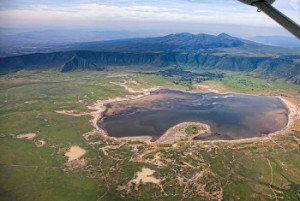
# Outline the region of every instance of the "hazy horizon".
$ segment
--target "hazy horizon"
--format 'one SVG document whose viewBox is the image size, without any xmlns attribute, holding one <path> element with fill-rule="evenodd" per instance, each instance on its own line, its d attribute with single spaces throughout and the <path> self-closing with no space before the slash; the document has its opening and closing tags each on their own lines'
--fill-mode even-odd
<svg viewBox="0 0 300 201">
<path fill-rule="evenodd" d="M 67 2 L 43 0 L 39 1 L 27 0 L 15 0 L 11 1 L 5 0 L 0 3 L 0 16 L 1 22 L 0 27 L 17 33 L 29 31 L 56 30 L 73 30 L 116 31 L 124 30 L 129 31 L 148 31 L 156 35 L 161 35 L 181 32 L 204 33 L 217 35 L 224 32 L 234 36 L 245 38 L 261 35 L 275 35 L 290 36 L 290 34 L 271 19 L 262 13 L 257 13 L 256 8 L 245 5 L 235 0 L 218 0 L 214 1 L 200 0 L 180 0 L 164 1 L 154 0 L 150 2 L 143 0 L 115 0 L 111 1 L 87 0 L 82 1 L 76 0 L 72 0 Z M 275 7 L 300 24 L 300 0 L 277 0 L 274 4 Z"/>
</svg>

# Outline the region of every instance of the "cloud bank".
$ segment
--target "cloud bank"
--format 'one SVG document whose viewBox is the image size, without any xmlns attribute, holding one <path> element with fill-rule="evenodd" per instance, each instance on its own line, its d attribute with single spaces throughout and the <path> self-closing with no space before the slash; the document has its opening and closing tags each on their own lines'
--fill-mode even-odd
<svg viewBox="0 0 300 201">
<path fill-rule="evenodd" d="M 255 8 L 242 4 L 236 0 L 168 0 L 151 0 L 153 1 L 137 0 L 71 0 L 63 2 L 58 0 L 42 0 L 38 1 L 18 0 L 5 0 L 0 3 L 0 18 L 2 26 L 25 25 L 33 25 L 54 26 L 77 27 L 85 26 L 94 27 L 100 27 L 110 29 L 117 26 L 123 29 L 143 29 L 143 24 L 149 28 L 156 28 L 155 25 L 160 26 L 164 24 L 171 26 L 175 26 L 178 24 L 187 24 L 194 25 L 198 24 L 246 26 L 265 27 L 279 27 L 279 25 L 262 13 L 257 13 Z M 300 23 L 300 13 L 298 8 L 300 8 L 300 0 L 277 0 L 274 5 L 280 9 L 287 15 Z"/>
</svg>

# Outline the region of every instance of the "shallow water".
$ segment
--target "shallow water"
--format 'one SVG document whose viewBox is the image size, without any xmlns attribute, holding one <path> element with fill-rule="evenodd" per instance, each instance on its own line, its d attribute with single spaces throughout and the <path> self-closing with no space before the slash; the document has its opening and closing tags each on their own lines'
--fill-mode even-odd
<svg viewBox="0 0 300 201">
<path fill-rule="evenodd" d="M 165 89 L 161 89 L 152 93 L 151 95 L 138 99 L 108 104 L 107 110 L 104 114 L 103 118 L 98 121 L 98 125 L 105 130 L 110 136 L 117 137 L 140 136 L 151 136 L 155 138 L 159 137 L 171 127 L 182 122 L 198 122 L 205 123 L 211 126 L 212 134 L 207 134 L 198 138 L 203 140 L 210 139 L 239 139 L 255 137 L 259 137 L 282 129 L 287 125 L 288 119 L 288 109 L 280 99 L 275 97 L 234 94 L 198 93 L 190 93 Z"/>
</svg>

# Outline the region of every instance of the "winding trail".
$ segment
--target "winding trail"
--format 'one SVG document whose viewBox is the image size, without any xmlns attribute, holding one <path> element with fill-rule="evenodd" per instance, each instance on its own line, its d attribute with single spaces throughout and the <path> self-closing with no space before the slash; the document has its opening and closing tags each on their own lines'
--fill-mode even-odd
<svg viewBox="0 0 300 201">
<path fill-rule="evenodd" d="M 278 201 L 277 195 L 276 194 L 273 188 L 272 189 L 273 179 L 274 181 L 273 176 L 273 169 L 269 159 L 267 158 L 268 163 L 271 171 L 271 181 L 269 185 L 269 187 L 273 193 L 276 201 Z"/>
</svg>

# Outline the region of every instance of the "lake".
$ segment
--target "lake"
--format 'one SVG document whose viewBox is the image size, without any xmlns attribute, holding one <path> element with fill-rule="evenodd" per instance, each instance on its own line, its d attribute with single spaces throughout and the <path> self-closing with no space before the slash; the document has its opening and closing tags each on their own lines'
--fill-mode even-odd
<svg viewBox="0 0 300 201">
<path fill-rule="evenodd" d="M 288 121 L 289 110 L 283 102 L 276 97 L 247 95 L 230 93 L 228 94 L 206 93 L 191 93 L 166 89 L 161 89 L 151 93 L 149 96 L 145 96 L 141 98 L 126 101 L 111 103 L 107 104 L 102 118 L 98 121 L 98 125 L 107 132 L 109 136 L 117 137 L 144 136 L 152 136 L 155 140 L 162 135 L 170 128 L 182 122 L 198 122 L 210 125 L 212 133 L 207 133 L 194 139 L 201 140 L 223 139 L 227 140 L 260 137 L 282 129 L 287 125 Z"/>
</svg>

